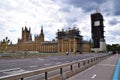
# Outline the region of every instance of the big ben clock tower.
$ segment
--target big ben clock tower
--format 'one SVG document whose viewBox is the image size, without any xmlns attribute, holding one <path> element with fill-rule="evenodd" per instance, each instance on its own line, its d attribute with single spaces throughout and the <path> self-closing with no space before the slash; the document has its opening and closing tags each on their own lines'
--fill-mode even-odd
<svg viewBox="0 0 120 80">
<path fill-rule="evenodd" d="M 104 37 L 104 25 L 103 21 L 104 21 L 102 14 L 97 11 L 96 12 L 96 13 L 91 14 L 91 30 L 92 44 L 92 48 L 91 49 L 96 52 L 106 51 L 106 45 Z"/>
</svg>

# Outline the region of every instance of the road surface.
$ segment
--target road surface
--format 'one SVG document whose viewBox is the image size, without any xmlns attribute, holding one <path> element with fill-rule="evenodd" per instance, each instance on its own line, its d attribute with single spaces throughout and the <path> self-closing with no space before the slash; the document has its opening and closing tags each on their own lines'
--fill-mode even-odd
<svg viewBox="0 0 120 80">
<path fill-rule="evenodd" d="M 117 63 L 117 61 L 119 57 L 116 55 L 114 55 L 110 57 L 95 65 L 91 67 L 80 73 L 79 73 L 76 75 L 66 80 L 113 80 L 113 78 L 114 73 Z M 118 79 L 114 79 L 115 80 L 120 80 L 120 79 L 116 78 Z"/>
<path fill-rule="evenodd" d="M 43 68 L 51 66 L 53 66 L 66 63 L 78 60 L 92 57 L 95 57 L 100 56 L 105 54 L 102 53 L 98 53 L 100 54 L 85 54 L 75 55 L 61 56 L 51 56 L 45 57 L 35 58 L 21 59 L 4 60 L 0 60 L 0 76 L 10 75 L 12 74 L 16 74 L 22 72 L 34 70 Z"/>
</svg>

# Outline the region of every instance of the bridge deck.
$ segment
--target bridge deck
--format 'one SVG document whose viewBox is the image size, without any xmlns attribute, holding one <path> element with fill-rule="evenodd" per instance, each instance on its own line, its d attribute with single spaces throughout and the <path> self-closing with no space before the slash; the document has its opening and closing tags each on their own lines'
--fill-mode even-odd
<svg viewBox="0 0 120 80">
<path fill-rule="evenodd" d="M 113 76 L 115 72 L 114 73 L 117 63 L 117 61 L 120 56 L 116 55 L 114 55 L 110 57 L 97 64 L 92 67 L 91 67 L 86 70 L 82 72 L 77 74 L 78 75 L 75 75 L 68 79 L 66 80 L 112 80 Z M 118 78 L 115 80 L 120 80 Z M 118 72 L 117 74 L 119 74 Z"/>
</svg>

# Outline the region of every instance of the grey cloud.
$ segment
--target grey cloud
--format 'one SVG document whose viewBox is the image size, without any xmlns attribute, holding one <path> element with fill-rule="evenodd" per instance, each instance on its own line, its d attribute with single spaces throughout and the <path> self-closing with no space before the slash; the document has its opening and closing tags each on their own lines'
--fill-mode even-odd
<svg viewBox="0 0 120 80">
<path fill-rule="evenodd" d="M 117 25 L 115 24 L 120 23 L 120 21 L 116 20 L 118 19 L 114 19 L 108 22 L 110 23 L 108 24 L 113 25 Z"/>
<path fill-rule="evenodd" d="M 115 36 L 120 36 L 120 29 L 118 30 L 112 30 L 108 31 L 109 35 L 112 36 L 117 37 Z"/>
<path fill-rule="evenodd" d="M 120 15 L 120 0 L 114 0 L 113 3 L 114 7 L 113 5 L 114 9 L 113 7 L 114 11 L 113 9 L 114 12 L 112 13 L 115 15 Z"/>
<path fill-rule="evenodd" d="M 42 5 L 38 4 L 40 3 L 34 0 L 30 0 L 30 1 L 33 5 L 40 6 Z"/>
<path fill-rule="evenodd" d="M 58 10 L 60 11 L 69 13 L 71 11 L 69 7 L 63 7 Z"/>
<path fill-rule="evenodd" d="M 107 42 L 107 44 L 112 44 L 116 43 L 115 37 L 111 36 L 107 37 L 107 35 L 105 38 Z M 113 41 L 113 39 L 114 39 L 114 40 Z"/>
<path fill-rule="evenodd" d="M 9 30 L 9 32 L 16 32 L 18 30 L 12 29 L 14 30 Z"/>
<path fill-rule="evenodd" d="M 106 14 L 107 12 L 107 15 L 112 15 L 110 14 L 116 15 L 120 15 L 120 8 L 119 10 L 120 4 L 119 6 L 120 0 L 110 0 L 112 1 L 106 0 L 51 0 L 57 3 L 60 3 L 61 6 L 65 5 L 69 5 L 70 7 L 70 5 L 78 8 L 80 7 L 81 8 L 86 12 L 88 12 L 96 9 L 97 5 L 100 6 L 105 3 L 108 3 L 104 5 L 106 6 L 102 7 L 106 9 L 104 10 L 105 9 L 101 9 L 105 11 Z M 67 11 L 69 12 L 69 9 L 64 8 L 60 10 Z M 111 6 L 114 8 L 109 9 Z M 112 4 L 114 5 L 110 5 L 111 4 Z M 108 6 L 110 7 L 107 7 Z"/>
<path fill-rule="evenodd" d="M 118 36 L 116 35 L 120 36 L 120 30 L 114 30 L 116 31 L 112 31 L 109 33 L 113 35 L 114 36 Z"/>
<path fill-rule="evenodd" d="M 52 39 L 55 35 L 54 34 L 58 31 L 52 28 L 54 28 L 54 27 L 58 29 L 65 28 L 63 29 L 68 29 L 70 27 L 72 28 L 78 25 L 79 25 L 79 28 L 83 27 L 80 31 L 84 33 L 84 37 L 87 39 L 90 37 L 89 35 L 85 34 L 86 32 L 90 34 L 90 24 L 88 27 L 88 25 L 84 23 L 84 22 L 85 19 L 87 24 L 89 20 L 86 20 L 89 18 L 85 18 L 86 16 L 91 14 L 92 11 L 96 9 L 97 3 L 100 7 L 101 8 L 105 8 L 106 9 L 100 12 L 103 13 L 107 13 L 106 17 L 112 17 L 113 19 L 109 23 L 112 29 L 113 26 L 111 25 L 116 25 L 119 21 L 116 19 L 114 19 L 114 16 L 115 15 L 119 15 L 120 13 L 120 9 L 119 11 L 120 4 L 119 6 L 120 1 L 118 0 L 110 0 L 50 0 L 53 1 L 53 4 L 44 2 L 42 2 L 42 0 L 23 0 L 14 0 L 18 3 L 18 7 L 16 8 L 15 8 L 8 3 L 7 0 L 3 0 L 3 1 L 4 2 L 0 1 L 0 9 L 2 8 L 4 10 L 8 13 L 10 12 L 7 10 L 11 10 L 14 14 L 15 13 L 18 15 L 10 15 L 10 16 L 14 16 L 11 20 L 18 16 L 19 15 L 21 20 L 20 20 L 16 20 L 20 18 L 19 17 L 14 21 L 16 22 L 18 21 L 18 23 L 13 23 L 19 25 L 20 21 L 22 25 L 22 21 L 24 21 L 24 18 L 21 17 L 25 17 L 29 19 L 33 19 L 30 22 L 34 23 L 35 25 L 32 26 L 39 26 L 39 29 L 41 28 L 41 24 L 45 25 L 44 29 L 45 35 L 45 37 Z M 40 8 L 44 9 L 45 8 L 45 13 L 44 10 L 42 10 L 40 11 L 44 13 L 42 14 L 46 13 L 46 7 L 45 7 L 41 5 L 45 5 L 49 6 L 49 4 L 54 7 L 56 7 L 53 5 L 58 5 L 59 9 L 59 10 L 55 8 L 56 9 L 52 9 L 50 12 L 48 11 L 47 13 L 49 13 L 49 14 L 45 14 L 46 17 L 40 13 L 39 13 Z M 115 30 L 117 31 L 112 31 L 108 34 L 111 36 L 120 35 L 119 30 Z M 3 31 L 5 30 L 1 28 L 3 27 L 9 27 L 5 25 L 6 24 L 0 21 L 3 24 L 0 24 L 0 30 L 4 30 Z M 8 20 L 9 14 L 2 17 L 5 18 L 7 20 Z M 79 22 L 83 22 L 83 23 L 84 24 L 80 25 L 81 23 Z M 40 31 L 40 29 L 39 31 L 38 34 L 34 34 L 37 35 L 41 32 Z M 110 1 L 112 2 L 108 3 L 104 3 Z M 109 4 L 111 3 L 111 4 L 113 3 L 114 5 L 114 6 Z M 43 16 L 43 18 L 47 18 L 45 19 L 41 20 L 43 19 L 41 17 Z M 14 30 L 12 31 L 8 31 L 10 32 L 14 32 Z M 56 24 L 59 23 L 63 25 Z M 108 25 L 106 25 L 104 26 L 108 27 Z M 57 12 L 55 15 L 54 12 Z M 6 14 L 4 13 L 0 13 L 1 14 Z M 114 15 L 112 15 L 110 14 L 113 13 Z M 11 26 L 11 24 L 7 23 L 8 24 Z M 113 40 L 111 37 L 111 41 Z M 13 1 L 11 0 L 10 0 L 8 1 Z M 104 7 L 102 5 L 104 4 Z M 6 18 L 5 16 L 6 16 L 8 17 Z M 107 39 L 108 41 L 110 40 L 108 39 Z M 21 13 L 19 14 L 16 13 Z M 55 16 L 58 15 L 57 17 Z M 48 17 L 49 19 L 47 20 Z M 14 37 L 13 40 L 15 39 Z M 18 27 L 17 25 L 16 27 Z M 13 37 L 12 35 L 11 37 Z M 36 14 L 37 13 L 39 14 Z M 119 43 L 119 40 L 118 41 Z"/>
<path fill-rule="evenodd" d="M 88 12 L 92 10 L 95 10 L 98 4 L 99 5 L 100 5 L 106 1 L 108 0 L 61 0 L 63 1 L 57 0 L 58 1 L 54 0 L 52 1 L 58 2 L 69 5 L 71 5 L 78 8 L 79 7 L 81 7 L 84 11 Z"/>
<path fill-rule="evenodd" d="M 75 18 L 69 18 L 71 19 L 66 19 L 67 23 L 70 23 L 68 24 L 73 23 L 74 23 L 78 20 Z"/>
<path fill-rule="evenodd" d="M 70 19 L 67 19 L 67 18 L 64 20 L 68 23 L 65 25 L 64 26 L 65 29 L 72 28 L 77 26 L 77 24 L 75 24 L 77 21 L 78 20 L 74 18 Z"/>
</svg>

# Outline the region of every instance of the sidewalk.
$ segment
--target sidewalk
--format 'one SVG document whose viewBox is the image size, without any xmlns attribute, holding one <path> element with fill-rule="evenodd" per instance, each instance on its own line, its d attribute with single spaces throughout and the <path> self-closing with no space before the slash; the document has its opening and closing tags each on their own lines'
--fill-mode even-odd
<svg viewBox="0 0 120 80">
<path fill-rule="evenodd" d="M 114 55 L 110 57 L 95 65 L 89 68 L 84 71 L 77 74 L 67 79 L 68 80 L 112 80 L 115 68 L 116 68 L 117 61 L 119 57 L 118 55 Z"/>
</svg>

